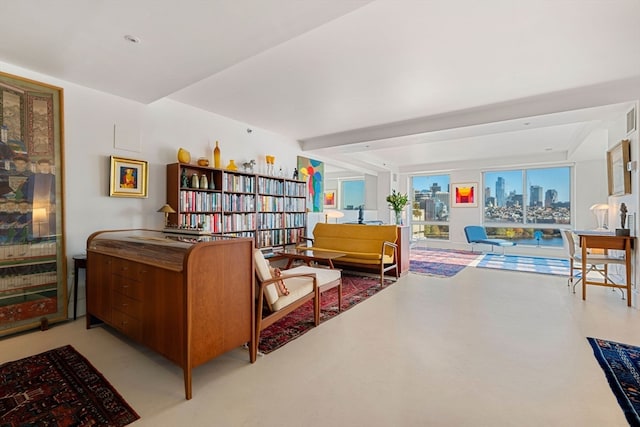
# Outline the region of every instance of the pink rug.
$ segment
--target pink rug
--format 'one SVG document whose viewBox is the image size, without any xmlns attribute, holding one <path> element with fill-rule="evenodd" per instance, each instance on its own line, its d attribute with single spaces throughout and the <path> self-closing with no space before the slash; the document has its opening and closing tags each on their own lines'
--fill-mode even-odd
<svg viewBox="0 0 640 427">
<path fill-rule="evenodd" d="M 483 255 L 468 251 L 443 249 L 423 248 L 412 248 L 410 254 L 410 273 L 441 277 L 451 277 L 458 273 L 477 259 Z"/>
</svg>

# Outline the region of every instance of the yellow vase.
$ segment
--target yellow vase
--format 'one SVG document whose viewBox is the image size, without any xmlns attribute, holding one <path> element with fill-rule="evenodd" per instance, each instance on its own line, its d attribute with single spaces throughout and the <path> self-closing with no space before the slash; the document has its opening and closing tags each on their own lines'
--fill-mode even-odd
<svg viewBox="0 0 640 427">
<path fill-rule="evenodd" d="M 190 152 L 184 149 L 185 148 L 180 148 L 178 151 L 177 158 L 179 162 L 184 163 L 190 163 L 191 159 L 191 157 Z"/>
<path fill-rule="evenodd" d="M 236 165 L 234 160 L 232 159 L 226 167 L 227 170 L 235 171 L 239 170 L 238 169 L 237 165 Z"/>
<path fill-rule="evenodd" d="M 220 150 L 218 146 L 218 141 L 216 141 L 216 143 L 215 147 L 213 151 L 214 163 L 214 167 L 217 168 L 221 168 L 221 161 L 220 154 Z"/>
</svg>

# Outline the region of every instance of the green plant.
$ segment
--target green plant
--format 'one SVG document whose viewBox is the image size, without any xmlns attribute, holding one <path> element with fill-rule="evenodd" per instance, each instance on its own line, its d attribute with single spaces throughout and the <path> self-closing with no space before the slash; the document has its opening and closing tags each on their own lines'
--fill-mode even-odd
<svg viewBox="0 0 640 427">
<path fill-rule="evenodd" d="M 397 190 L 392 190 L 391 194 L 387 196 L 386 200 L 389 204 L 389 208 L 395 211 L 396 213 L 402 211 L 409 202 L 407 194 L 403 194 L 395 191 Z"/>
</svg>

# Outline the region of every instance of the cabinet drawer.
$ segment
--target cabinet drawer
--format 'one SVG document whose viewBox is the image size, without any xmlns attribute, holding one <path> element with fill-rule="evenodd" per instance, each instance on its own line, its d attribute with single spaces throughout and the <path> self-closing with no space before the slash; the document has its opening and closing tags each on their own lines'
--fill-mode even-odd
<svg viewBox="0 0 640 427">
<path fill-rule="evenodd" d="M 149 271 L 150 267 L 143 264 L 130 261 L 122 259 L 115 259 L 113 265 L 112 270 L 114 274 L 136 280 L 141 280 Z"/>
<path fill-rule="evenodd" d="M 113 294 L 113 303 L 112 308 L 137 319 L 142 319 L 142 303 L 138 300 L 132 298 L 122 294 L 123 293 L 115 292 Z"/>
<path fill-rule="evenodd" d="M 113 326 L 131 338 L 137 341 L 141 341 L 142 337 L 142 322 L 120 311 L 114 309 L 112 312 L 112 322 Z"/>
<path fill-rule="evenodd" d="M 143 286 L 140 282 L 127 277 L 123 277 L 119 275 L 114 274 L 112 278 L 112 284 L 114 293 L 118 293 L 138 300 L 142 299 L 143 290 Z"/>
</svg>

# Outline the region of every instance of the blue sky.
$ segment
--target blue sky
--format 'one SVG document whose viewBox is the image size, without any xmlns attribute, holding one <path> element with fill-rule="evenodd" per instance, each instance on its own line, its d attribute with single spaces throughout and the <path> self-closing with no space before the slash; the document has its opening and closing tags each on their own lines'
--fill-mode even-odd
<svg viewBox="0 0 640 427">
<path fill-rule="evenodd" d="M 347 205 L 352 205 L 355 207 L 357 207 L 364 204 L 364 180 L 357 180 L 355 181 L 346 181 L 342 182 L 342 192 L 343 208 Z"/>
<path fill-rule="evenodd" d="M 412 184 L 415 190 L 426 190 L 430 188 L 435 182 L 441 187 L 441 191 L 448 192 L 449 180 L 449 175 L 435 175 L 433 176 L 417 176 L 413 177 L 413 182 Z"/>
</svg>

